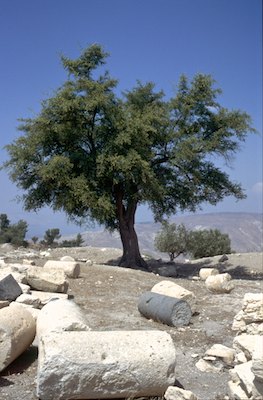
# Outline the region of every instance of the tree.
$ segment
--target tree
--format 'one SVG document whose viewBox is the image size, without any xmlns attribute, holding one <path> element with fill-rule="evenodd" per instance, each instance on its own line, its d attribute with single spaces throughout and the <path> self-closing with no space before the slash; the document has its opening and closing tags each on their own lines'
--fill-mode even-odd
<svg viewBox="0 0 263 400">
<path fill-rule="evenodd" d="M 39 238 L 35 236 L 34 236 L 30 239 L 32 240 L 34 244 L 36 244 Z"/>
<path fill-rule="evenodd" d="M 81 234 L 79 233 L 78 233 L 75 240 L 76 246 L 77 247 L 81 247 L 84 242 L 84 241 Z"/>
<path fill-rule="evenodd" d="M 171 224 L 167 222 L 164 222 L 161 231 L 156 234 L 155 241 L 155 248 L 161 252 L 168 253 L 171 261 L 172 261 L 180 255 L 186 253 L 188 248 L 189 236 L 188 232 L 183 224 L 177 225 L 174 223 Z"/>
<path fill-rule="evenodd" d="M 240 185 L 231 181 L 228 175 L 216 166 L 216 159 L 222 157 L 227 162 L 239 148 L 239 143 L 245 140 L 248 133 L 253 131 L 249 115 L 244 112 L 225 109 L 216 100 L 221 91 L 214 87 L 215 83 L 209 75 L 197 74 L 190 82 L 184 75 L 180 79 L 177 92 L 171 99 L 165 100 L 163 91 L 156 91 L 153 83 L 138 83 L 133 89 L 124 93 L 120 99 L 116 94 L 117 82 L 103 69 L 107 55 L 99 45 L 95 44 L 84 50 L 79 58 L 73 60 L 63 56 L 62 63 L 69 77 L 52 97 L 43 101 L 41 110 L 36 117 L 21 120 L 20 130 L 24 133 L 11 144 L 6 146 L 10 159 L 3 166 L 8 169 L 11 178 L 24 192 L 22 199 L 26 210 L 36 210 L 46 205 L 56 210 L 63 210 L 72 220 L 95 220 L 109 229 L 119 229 L 123 247 L 123 255 L 119 265 L 130 267 L 148 268 L 141 256 L 134 224 L 137 206 L 147 202 L 157 221 L 180 210 L 195 211 L 204 201 L 214 205 L 226 196 L 234 195 L 238 200 L 245 197 Z"/>
<path fill-rule="evenodd" d="M 48 229 L 45 233 L 44 237 L 44 241 L 42 241 L 42 243 L 48 246 L 51 246 L 57 243 L 54 241 L 57 240 L 61 237 L 60 232 L 61 231 L 57 228 L 52 228 L 54 229 Z"/>
<path fill-rule="evenodd" d="M 223 234 L 217 229 L 211 229 L 209 230 L 192 231 L 190 234 L 188 251 L 193 256 L 191 257 L 196 258 L 211 257 L 216 255 L 227 254 L 231 253 L 231 241 L 228 234 Z"/>
<path fill-rule="evenodd" d="M 10 224 L 10 222 L 6 214 L 1 214 L 0 217 L 0 227 L 1 225 L 0 234 L 0 243 L 10 243 L 14 245 L 21 246 L 27 246 L 27 242 L 25 240 L 26 233 L 28 229 L 28 225 L 26 221 L 22 220 L 20 220 L 16 223 L 14 224 Z"/>
<path fill-rule="evenodd" d="M 0 232 L 5 230 L 9 227 L 10 223 L 9 219 L 8 218 L 7 214 L 0 214 Z"/>
</svg>

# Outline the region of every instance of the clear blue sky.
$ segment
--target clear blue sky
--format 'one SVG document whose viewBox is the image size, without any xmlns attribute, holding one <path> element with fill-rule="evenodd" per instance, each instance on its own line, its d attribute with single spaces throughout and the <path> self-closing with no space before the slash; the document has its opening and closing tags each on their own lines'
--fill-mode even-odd
<svg viewBox="0 0 263 400">
<path fill-rule="evenodd" d="M 197 72 L 212 74 L 223 93 L 220 97 L 221 104 L 229 108 L 240 109 L 249 113 L 253 119 L 254 127 L 262 134 L 262 0 L 78 0 L 0 0 L 0 35 L 1 53 L 0 76 L 1 91 L 0 146 L 0 163 L 8 158 L 3 146 L 11 142 L 20 134 L 16 129 L 18 125 L 17 118 L 32 116 L 40 110 L 40 102 L 47 97 L 65 80 L 66 76 L 60 62 L 60 54 L 76 58 L 83 48 L 93 43 L 100 43 L 111 55 L 107 63 L 111 74 L 119 80 L 119 90 L 131 89 L 139 78 L 142 82 L 154 81 L 159 89 L 163 89 L 168 96 L 173 95 L 179 76 L 183 73 L 191 78 Z M 251 135 L 233 162 L 232 169 L 226 169 L 233 180 L 241 182 L 247 194 L 247 199 L 237 203 L 232 199 L 227 199 L 215 207 L 204 205 L 203 212 L 241 211 L 248 212 L 262 212 L 262 136 Z M 53 214 L 48 208 L 36 214 L 23 212 L 22 205 L 12 201 L 18 193 L 16 186 L 10 182 L 6 172 L 2 171 L 0 175 L 1 188 L 0 205 L 0 213 L 7 213 L 13 223 L 22 218 L 29 223 L 29 234 L 43 235 L 45 230 L 52 227 L 59 227 L 62 233 L 77 232 L 78 228 L 66 224 L 66 217 L 62 214 Z M 151 219 L 150 213 L 144 208 L 139 210 L 137 222 Z"/>
</svg>

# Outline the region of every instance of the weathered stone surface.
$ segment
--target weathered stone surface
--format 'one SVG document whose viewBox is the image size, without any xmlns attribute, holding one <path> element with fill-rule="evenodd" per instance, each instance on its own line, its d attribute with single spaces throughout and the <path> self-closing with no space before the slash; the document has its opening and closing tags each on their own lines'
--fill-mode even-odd
<svg viewBox="0 0 263 400">
<path fill-rule="evenodd" d="M 199 272 L 199 276 L 201 280 L 205 281 L 208 277 L 212 275 L 212 276 L 215 275 L 219 274 L 219 273 L 218 269 L 214 268 L 201 268 Z"/>
<path fill-rule="evenodd" d="M 182 389 L 178 387 L 174 386 L 169 386 L 164 395 L 164 398 L 167 400 L 198 400 L 198 399 L 191 391 Z"/>
<path fill-rule="evenodd" d="M 21 273 L 17 271 L 14 271 L 12 267 L 7 264 L 5 267 L 0 269 L 0 280 L 11 274 L 18 283 L 20 283 L 27 284 L 26 275 L 26 273 Z"/>
<path fill-rule="evenodd" d="M 257 336 L 255 342 L 255 344 L 252 355 L 252 372 L 254 373 L 256 380 L 257 380 L 263 383 L 263 340 L 262 336 Z"/>
<path fill-rule="evenodd" d="M 193 315 L 196 311 L 196 297 L 193 292 L 192 292 L 173 282 L 168 280 L 163 280 L 152 287 L 151 291 L 159 294 L 185 300 L 190 305 Z"/>
<path fill-rule="evenodd" d="M 232 398 L 236 400 L 249 400 L 249 398 L 246 393 L 240 385 L 240 383 L 238 382 L 229 381 L 228 384 L 230 393 Z"/>
<path fill-rule="evenodd" d="M 66 293 L 68 289 L 68 283 L 66 279 L 65 273 L 60 269 L 52 271 L 48 270 L 44 270 L 43 268 L 39 267 L 30 266 L 27 271 L 27 280 L 29 285 L 34 289 L 42 291 Z"/>
<path fill-rule="evenodd" d="M 255 382 L 255 376 L 252 371 L 251 369 L 252 365 L 252 361 L 247 361 L 249 362 L 237 365 L 231 370 L 229 372 L 233 382 L 239 384 L 240 386 L 245 392 L 248 398 L 258 399 L 262 399 L 263 395 L 263 385 L 259 384 L 258 382 L 256 387 Z"/>
<path fill-rule="evenodd" d="M 245 354 L 247 361 L 251 360 L 253 352 L 254 352 L 257 341 L 263 341 L 263 340 L 262 336 L 258 335 L 254 335 L 243 334 L 236 336 L 233 341 L 233 348 L 241 351 Z"/>
<path fill-rule="evenodd" d="M 215 366 L 210 362 L 206 360 L 202 359 L 201 359 L 194 365 L 202 372 L 209 372 L 216 373 L 220 372 L 223 368 L 222 366 L 218 367 Z"/>
<path fill-rule="evenodd" d="M 10 300 L 10 301 L 14 300 L 23 293 L 18 283 L 11 274 L 8 275 L 0 280 L 0 300 Z"/>
<path fill-rule="evenodd" d="M 243 304 L 242 308 L 244 315 L 243 313 L 243 318 L 246 323 L 247 324 L 255 322 L 262 322 L 263 320 L 263 293 L 246 293 L 243 300 Z"/>
<path fill-rule="evenodd" d="M 232 281 L 231 280 L 231 276 L 227 273 L 222 274 L 212 275 L 207 278 L 205 282 L 206 288 L 210 291 L 214 293 L 229 293 L 234 289 L 234 285 Z"/>
<path fill-rule="evenodd" d="M 74 261 L 61 261 L 49 260 L 45 263 L 44 268 L 45 270 L 49 270 L 53 271 L 59 269 L 63 270 L 66 276 L 70 278 L 78 278 L 80 274 L 80 264 Z"/>
<path fill-rule="evenodd" d="M 188 325 L 192 316 L 192 312 L 189 304 L 185 300 L 179 299 L 173 297 L 167 296 L 152 292 L 145 292 L 140 296 L 138 304 L 138 309 L 140 313 L 148 319 L 152 319 L 156 321 L 161 322 L 170 326 L 177 326 Z"/>
<path fill-rule="evenodd" d="M 22 291 L 22 293 L 29 294 L 30 292 L 30 286 L 22 283 L 19 283 L 19 285 Z"/>
<path fill-rule="evenodd" d="M 68 299 L 68 294 L 66 293 L 62 293 L 46 292 L 31 290 L 31 294 L 36 297 L 40 300 L 42 306 L 46 305 L 46 304 L 52 300 L 57 299 Z"/>
<path fill-rule="evenodd" d="M 40 338 L 39 349 L 37 392 L 38 397 L 45 400 L 64 399 L 103 399 L 148 396 L 162 396 L 168 387 L 173 385 L 175 377 L 174 371 L 175 359 L 175 351 L 172 339 L 168 333 L 157 331 L 103 331 L 91 332 L 67 332 L 51 333 Z"/>
<path fill-rule="evenodd" d="M 90 329 L 88 325 L 85 317 L 82 311 L 78 305 L 71 300 L 63 299 L 57 299 L 49 302 L 48 304 L 44 306 L 39 314 L 37 322 L 37 336 L 39 337 L 44 334 L 52 332 L 71 331 L 89 331 Z"/>
<path fill-rule="evenodd" d="M 39 308 L 36 308 L 31 305 L 23 303 L 11 302 L 9 306 L 10 307 L 14 307 L 18 304 L 25 308 L 29 313 L 30 311 L 30 313 L 36 322 L 37 320 L 37 318 L 39 314 L 40 310 Z"/>
<path fill-rule="evenodd" d="M 22 306 L 16 303 L 11 303 L 14 305 L 0 309 L 0 372 L 4 369 L 14 360 L 27 349 L 34 339 L 36 330 L 36 324 L 34 319 L 30 313 Z"/>
<path fill-rule="evenodd" d="M 74 263 L 75 259 L 73 257 L 66 255 L 68 256 L 64 256 L 59 259 L 62 261 L 73 261 Z"/>
<path fill-rule="evenodd" d="M 220 359 L 226 364 L 230 366 L 233 365 L 235 357 L 235 350 L 231 348 L 225 346 L 221 344 L 214 344 L 212 347 L 205 352 L 205 355 L 212 356 L 213 356 Z"/>
<path fill-rule="evenodd" d="M 16 302 L 26 304 L 31 306 L 35 308 L 41 308 L 41 302 L 39 298 L 31 294 L 27 294 L 23 293 L 21 295 L 16 298 Z"/>
</svg>

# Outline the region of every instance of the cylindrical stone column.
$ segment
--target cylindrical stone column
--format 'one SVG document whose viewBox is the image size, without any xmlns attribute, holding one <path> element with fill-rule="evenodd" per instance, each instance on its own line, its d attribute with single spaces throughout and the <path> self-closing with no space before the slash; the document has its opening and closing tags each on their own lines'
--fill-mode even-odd
<svg viewBox="0 0 263 400">
<path fill-rule="evenodd" d="M 91 329 L 87 325 L 85 317 L 80 308 L 77 304 L 70 300 L 64 299 L 54 299 L 47 303 L 41 310 L 38 316 L 37 321 L 37 334 L 38 338 L 43 335 L 51 332 L 70 331 L 86 331 Z"/>
<path fill-rule="evenodd" d="M 171 337 L 168 333 L 159 331 L 95 331 L 85 332 L 69 332 L 51 333 L 40 338 L 37 389 L 37 396 L 43 400 L 78 399 L 104 399 L 149 396 L 162 396 L 168 387 L 174 384 L 175 348 Z"/>
<path fill-rule="evenodd" d="M 218 269 L 214 268 L 201 268 L 199 272 L 199 276 L 202 281 L 204 281 L 209 277 L 207 276 L 215 275 L 219 274 L 219 273 Z"/>
<path fill-rule="evenodd" d="M 52 270 L 57 269 L 62 269 L 67 277 L 72 278 L 78 278 L 80 274 L 80 264 L 74 261 L 66 261 L 48 260 L 44 265 L 44 269 Z"/>
<path fill-rule="evenodd" d="M 152 319 L 156 321 L 161 322 L 170 326 L 177 326 L 188 325 L 190 321 L 192 314 L 191 308 L 189 304 L 184 300 L 171 297 L 152 292 L 145 292 L 140 296 L 138 305 L 138 309 L 142 315 L 149 319 Z"/>
<path fill-rule="evenodd" d="M 206 279 L 205 284 L 206 288 L 210 291 L 216 293 L 229 293 L 234 289 L 234 285 L 232 281 L 231 280 L 231 275 L 227 273 L 222 273 L 224 274 L 211 275 Z"/>
<path fill-rule="evenodd" d="M 36 324 L 34 319 L 30 312 L 21 305 L 13 303 L 11 307 L 6 307 L 0 310 L 0 372 L 4 369 L 30 346 L 34 339 L 36 331 Z"/>
</svg>

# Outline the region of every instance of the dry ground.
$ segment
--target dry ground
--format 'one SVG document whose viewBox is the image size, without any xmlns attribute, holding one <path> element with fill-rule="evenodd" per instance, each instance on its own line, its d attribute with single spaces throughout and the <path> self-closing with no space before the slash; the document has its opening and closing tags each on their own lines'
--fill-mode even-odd
<svg viewBox="0 0 263 400">
<path fill-rule="evenodd" d="M 83 309 L 90 327 L 94 330 L 133 330 L 156 329 L 164 330 L 170 333 L 174 341 L 177 354 L 176 369 L 176 384 L 196 394 L 200 400 L 222 400 L 228 398 L 228 387 L 229 373 L 227 369 L 217 374 L 201 372 L 195 367 L 195 363 L 204 355 L 205 351 L 215 343 L 219 343 L 231 347 L 235 333 L 231 329 L 234 316 L 241 308 L 243 296 L 247 292 L 257 292 L 262 291 L 262 253 L 254 253 L 235 255 L 231 255 L 228 261 L 219 265 L 221 272 L 226 271 L 231 274 L 236 288 L 229 294 L 212 294 L 207 291 L 203 282 L 193 279 L 198 273 L 201 267 L 219 263 L 218 259 L 206 260 L 200 260 L 192 264 L 177 264 L 173 265 L 154 260 L 148 261 L 154 271 L 152 273 L 106 265 L 106 261 L 115 264 L 117 258 L 120 254 L 119 250 L 109 249 L 96 249 L 87 247 L 76 249 L 54 249 L 49 257 L 55 259 L 63 255 L 70 255 L 81 261 L 81 278 L 70 280 L 69 293 Z M 138 299 L 142 292 L 150 290 L 152 286 L 163 279 L 170 279 L 189 290 L 193 291 L 196 295 L 198 313 L 192 317 L 190 325 L 179 328 L 171 327 L 143 318 L 137 309 Z M 0 400 L 36 400 L 37 347 L 33 345 L 0 375 Z M 101 263 L 90 266 L 84 262 L 89 259 Z M 37 264 L 42 265 L 44 260 L 36 260 Z"/>
</svg>

